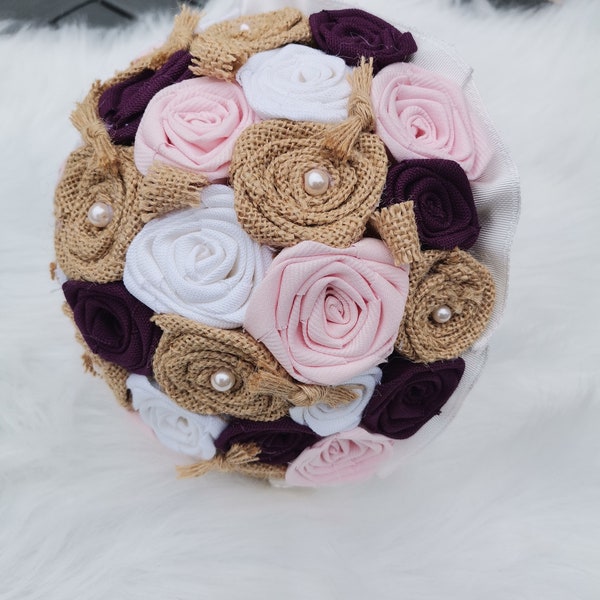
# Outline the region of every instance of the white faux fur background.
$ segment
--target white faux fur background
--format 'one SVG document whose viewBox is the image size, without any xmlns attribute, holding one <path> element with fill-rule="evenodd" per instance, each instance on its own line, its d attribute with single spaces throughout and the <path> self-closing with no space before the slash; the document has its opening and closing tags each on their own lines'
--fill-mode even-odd
<svg viewBox="0 0 600 600">
<path fill-rule="evenodd" d="M 522 180 L 522 215 L 514 244 L 508 307 L 492 342 L 488 365 L 454 421 L 438 438 L 386 479 L 343 488 L 314 491 L 280 490 L 241 477 L 212 473 L 201 479 L 177 480 L 173 466 L 178 461 L 118 406 L 103 382 L 84 374 L 70 323 L 61 313 L 61 289 L 49 279 L 47 266 L 52 258 L 52 196 L 59 166 L 78 139 L 67 115 L 95 78 L 104 78 L 162 39 L 171 25 L 167 19 L 147 19 L 126 31 L 91 31 L 83 28 L 25 31 L 0 37 L 0 549 L 0 600 L 169 600 L 228 599 L 589 600 L 600 599 L 600 259 L 598 232 L 600 225 L 600 114 L 600 1 L 568 0 L 536 12 L 497 12 L 480 0 L 467 7 L 448 0 L 362 0 L 362 5 L 455 45 L 461 56 L 475 68 L 475 80 L 491 116 L 519 166 Z"/>
</svg>

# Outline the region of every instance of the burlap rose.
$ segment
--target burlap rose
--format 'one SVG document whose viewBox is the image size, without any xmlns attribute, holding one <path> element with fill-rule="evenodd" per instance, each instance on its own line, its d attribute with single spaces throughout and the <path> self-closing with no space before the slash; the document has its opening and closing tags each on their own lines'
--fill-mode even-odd
<svg viewBox="0 0 600 600">
<path fill-rule="evenodd" d="M 258 461 L 267 464 L 277 465 L 286 464 L 295 459 L 304 449 L 318 441 L 320 437 L 307 427 L 296 423 L 287 416 L 273 421 L 259 422 L 237 419 L 231 421 L 215 441 L 216 448 L 225 453 L 235 444 L 255 444 L 261 449 L 257 457 Z"/>
<path fill-rule="evenodd" d="M 387 170 L 387 159 L 384 146 L 377 135 L 362 133 L 347 158 L 337 158 L 331 150 L 323 146 L 322 141 L 328 131 L 325 125 L 316 123 L 269 120 L 249 128 L 238 138 L 231 164 L 231 176 L 235 194 L 235 205 L 240 223 L 253 238 L 262 243 L 277 247 L 290 246 L 304 240 L 312 240 L 335 247 L 348 247 L 362 236 L 371 213 L 379 201 Z M 331 182 L 326 192 L 318 196 L 310 195 L 305 188 L 305 174 L 315 168 L 324 169 L 328 174 Z"/>
<path fill-rule="evenodd" d="M 307 18 L 297 9 L 288 7 L 280 10 L 254 15 L 243 16 L 239 18 L 216 23 L 197 35 L 191 46 L 190 51 L 194 57 L 192 70 L 196 75 L 216 77 L 222 79 L 233 79 L 238 69 L 255 53 L 268 50 L 292 43 L 309 43 L 311 36 Z"/>
<path fill-rule="evenodd" d="M 153 318 L 164 333 L 155 353 L 153 365 L 156 380 L 169 397 L 185 409 L 195 413 L 208 414 L 227 414 L 234 417 L 270 421 L 287 415 L 289 404 L 282 398 L 258 393 L 246 383 L 260 366 L 271 365 L 273 370 L 277 372 L 278 366 L 266 349 L 249 335 L 240 331 L 219 329 L 203 325 L 177 315 L 159 315 Z M 227 391 L 217 391 L 211 383 L 211 376 L 225 368 L 233 377 L 233 387 Z"/>
<path fill-rule="evenodd" d="M 113 282 L 102 284 L 71 280 L 64 283 L 62 287 L 67 301 L 73 312 L 73 319 L 91 351 L 106 360 L 124 368 L 129 372 L 145 375 L 152 375 L 152 357 L 162 331 L 150 321 L 154 313 L 126 290 L 122 282 Z"/>
<path fill-rule="evenodd" d="M 479 117 L 470 109 L 460 86 L 442 75 L 410 63 L 396 63 L 386 67 L 374 77 L 372 87 L 372 99 L 376 120 L 376 131 L 394 158 L 399 161 L 408 158 L 439 158 L 453 160 L 460 164 L 471 181 L 480 177 L 492 157 L 493 149 Z"/>
<path fill-rule="evenodd" d="M 404 439 L 413 435 L 434 416 L 440 413 L 441 409 L 457 388 L 464 371 L 465 364 L 462 358 L 431 363 L 424 365 L 411 362 L 394 354 L 386 364 L 382 365 L 383 377 L 381 384 L 377 386 L 363 413 L 361 426 L 370 431 L 395 439 Z"/>
<path fill-rule="evenodd" d="M 403 33 L 384 20 L 362 10 L 358 9 L 343 9 L 341 10 L 324 10 L 310 15 L 309 22 L 315 43 L 321 49 L 328 53 L 342 58 L 348 65 L 353 66 L 358 65 L 362 57 L 373 59 L 374 74 L 387 65 L 406 60 L 408 56 L 417 51 L 417 45 L 411 33 L 407 32 Z"/>
<path fill-rule="evenodd" d="M 356 428 L 323 439 L 301 453 L 288 467 L 284 480 L 291 485 L 307 487 L 328 486 L 366 480 L 374 474 L 380 465 L 390 458 L 393 450 L 393 441 L 385 436 L 370 433 L 361 428 Z"/>
<path fill-rule="evenodd" d="M 55 246 L 58 263 L 68 278 L 94 281 L 103 283 L 122 279 L 125 252 L 131 240 L 144 223 L 137 207 L 137 190 L 142 179 L 133 162 L 132 149 L 128 147 L 115 147 L 117 159 L 114 173 L 100 166 L 95 149 L 87 145 L 74 151 L 66 162 L 63 174 L 55 193 Z M 88 212 L 95 203 L 101 203 L 112 209 L 112 217 L 106 226 L 98 227 L 89 220 Z"/>
<path fill-rule="evenodd" d="M 314 242 L 306 241 L 285 249 L 275 258 L 265 277 L 251 296 L 244 323 L 246 330 L 265 345 L 289 374 L 298 381 L 327 385 L 343 384 L 383 361 L 392 353 L 408 292 L 408 266 L 397 267 L 389 250 L 382 241 L 372 238 L 364 238 L 349 248 L 339 249 Z"/>
<path fill-rule="evenodd" d="M 409 295 L 395 348 L 399 353 L 413 361 L 429 363 L 439 360 L 455 358 L 469 348 L 482 333 L 490 318 L 494 303 L 495 293 L 494 281 L 487 268 L 466 252 L 458 249 L 451 251 L 430 250 L 423 252 L 422 259 L 411 265 Z M 447 307 L 452 315 L 446 322 L 439 322 L 434 319 L 435 312 L 441 307 Z"/>
</svg>

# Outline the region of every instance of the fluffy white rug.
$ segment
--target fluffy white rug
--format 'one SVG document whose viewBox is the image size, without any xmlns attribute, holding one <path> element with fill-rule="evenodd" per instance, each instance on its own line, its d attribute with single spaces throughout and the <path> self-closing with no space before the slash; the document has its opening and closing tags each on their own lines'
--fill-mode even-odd
<svg viewBox="0 0 600 600">
<path fill-rule="evenodd" d="M 597 0 L 569 0 L 536 13 L 494 12 L 482 0 L 467 8 L 447 0 L 363 0 L 363 5 L 452 43 L 476 71 L 475 80 L 493 119 L 512 152 L 522 174 L 522 216 L 514 246 L 509 300 L 503 323 L 493 338 L 489 363 L 457 417 L 439 437 L 389 478 L 358 486 L 316 491 L 278 490 L 240 477 L 212 474 L 197 480 L 176 480 L 173 464 L 178 462 L 118 406 L 102 382 L 83 374 L 72 328 L 61 312 L 61 292 L 47 275 L 52 251 L 52 196 L 59 165 L 77 141 L 67 115 L 95 77 L 106 77 L 161 39 L 170 27 L 166 19 L 149 19 L 122 33 L 70 28 L 57 31 L 26 31 L 0 38 L 1 339 L 0 364 L 0 600 L 12 600 L 333 599 L 597 600 L 600 596 L 600 253 L 596 237 L 600 219 L 599 187 L 600 5 Z"/>
</svg>

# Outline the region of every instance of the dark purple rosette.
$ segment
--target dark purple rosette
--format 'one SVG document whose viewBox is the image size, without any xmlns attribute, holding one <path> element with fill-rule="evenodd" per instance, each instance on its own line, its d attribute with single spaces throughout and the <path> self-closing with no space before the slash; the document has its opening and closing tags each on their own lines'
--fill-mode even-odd
<svg viewBox="0 0 600 600">
<path fill-rule="evenodd" d="M 298 424 L 287 416 L 273 421 L 258 422 L 247 420 L 237 419 L 231 420 L 229 424 L 215 441 L 216 448 L 225 453 L 235 444 L 257 444 L 261 450 L 257 458 L 261 462 L 273 465 L 284 465 L 294 460 L 308 447 L 319 441 L 321 437 L 316 434 L 308 427 Z"/>
<path fill-rule="evenodd" d="M 73 312 L 74 321 L 91 351 L 105 360 L 120 366 L 132 373 L 148 376 L 152 375 L 152 358 L 162 333 L 161 329 L 150 320 L 154 312 L 130 294 L 121 281 L 102 284 L 81 281 L 69 280 L 63 284 L 63 290 L 66 300 Z"/>
<path fill-rule="evenodd" d="M 116 144 L 125 145 L 133 144 L 140 120 L 147 105 L 153 96 L 162 89 L 173 84 L 194 77 L 193 73 L 188 68 L 191 63 L 192 57 L 187 51 L 179 50 L 171 55 L 167 61 L 156 71 L 148 68 L 128 79 L 111 86 L 102 93 L 98 102 L 98 109 L 99 115 L 104 122 L 111 140 Z"/>
<path fill-rule="evenodd" d="M 442 406 L 446 403 L 457 387 L 463 375 L 465 366 L 464 360 L 460 358 L 426 364 L 413 363 L 394 354 L 385 365 L 381 366 L 383 373 L 382 382 L 376 387 L 373 395 L 363 414 L 361 425 L 367 430 L 395 439 L 405 439 L 416 433 L 424 424 L 441 411 Z"/>
<path fill-rule="evenodd" d="M 395 164 L 389 168 L 385 186 L 380 203 L 380 208 L 406 201 L 413 201 L 415 217 L 420 241 L 423 248 L 430 249 L 451 250 L 457 247 L 466 250 L 474 244 L 479 234 L 480 226 L 471 188 L 466 174 L 459 164 L 451 160 L 441 159 L 411 159 Z"/>
<path fill-rule="evenodd" d="M 309 22 L 312 34 L 317 47 L 327 53 L 341 58 L 350 66 L 359 65 L 361 57 L 373 58 L 373 74 L 390 64 L 404 61 L 410 55 L 417 51 L 417 46 L 411 32 L 401 32 L 390 24 L 383 20 L 369 13 L 359 9 L 344 9 L 340 10 L 324 10 L 310 15 Z"/>
</svg>

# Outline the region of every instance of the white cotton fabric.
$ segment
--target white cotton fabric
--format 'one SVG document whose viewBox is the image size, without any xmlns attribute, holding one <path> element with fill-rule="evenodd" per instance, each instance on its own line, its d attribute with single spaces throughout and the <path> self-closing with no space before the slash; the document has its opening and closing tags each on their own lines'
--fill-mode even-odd
<svg viewBox="0 0 600 600">
<path fill-rule="evenodd" d="M 282 118 L 291 120 L 333 123 L 345 120 L 348 115 L 348 101 L 351 89 L 348 78 L 351 70 L 341 58 L 328 55 L 319 50 L 296 44 L 290 44 L 283 47 L 255 54 L 238 70 L 237 79 L 242 87 L 249 105 L 263 119 Z"/>
<path fill-rule="evenodd" d="M 270 249 L 255 242 L 239 225 L 233 205 L 233 190 L 228 186 L 216 184 L 203 189 L 201 206 L 174 212 L 151 221 L 135 236 L 127 252 L 124 271 L 124 284 L 130 293 L 157 313 L 175 313 L 210 326 L 228 329 L 240 327 L 243 322 L 249 297 L 272 261 L 273 254 Z"/>
<path fill-rule="evenodd" d="M 177 452 L 207 461 L 216 455 L 214 441 L 227 426 L 227 422 L 218 416 L 195 414 L 184 409 L 175 403 L 159 389 L 145 376 L 133 374 L 127 378 L 127 387 L 131 390 L 133 407 L 139 414 L 144 423 L 152 429 L 160 442 L 167 447 Z"/>
<path fill-rule="evenodd" d="M 376 385 L 381 382 L 382 372 L 379 367 L 374 367 L 365 373 L 351 379 L 342 385 L 354 385 L 360 395 L 357 399 L 347 405 L 336 407 L 331 407 L 324 403 L 320 403 L 307 407 L 294 407 L 289 410 L 290 416 L 295 422 L 307 426 L 319 435 L 326 436 L 353 429 L 359 425 L 365 408 L 372 396 Z"/>
</svg>

